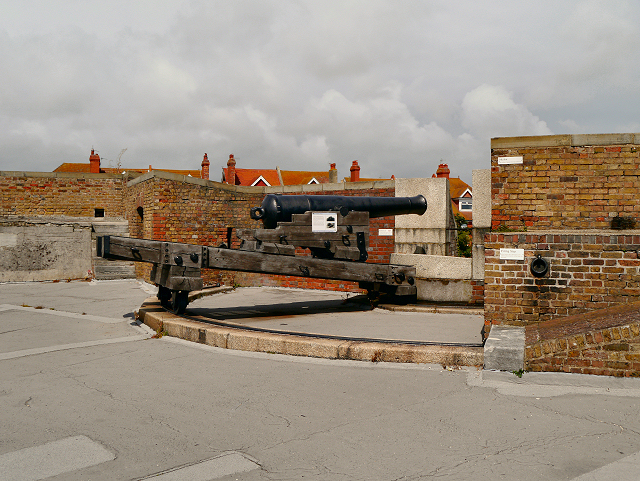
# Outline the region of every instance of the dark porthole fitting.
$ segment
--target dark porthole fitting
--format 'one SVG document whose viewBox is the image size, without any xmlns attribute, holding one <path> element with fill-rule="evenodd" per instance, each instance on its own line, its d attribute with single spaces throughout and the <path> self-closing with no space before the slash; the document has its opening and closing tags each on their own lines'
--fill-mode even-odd
<svg viewBox="0 0 640 481">
<path fill-rule="evenodd" d="M 530 271 L 533 276 L 537 278 L 544 277 L 548 273 L 549 269 L 549 265 L 548 261 L 542 258 L 541 255 L 537 255 L 537 257 L 532 260 L 530 264 Z"/>
</svg>

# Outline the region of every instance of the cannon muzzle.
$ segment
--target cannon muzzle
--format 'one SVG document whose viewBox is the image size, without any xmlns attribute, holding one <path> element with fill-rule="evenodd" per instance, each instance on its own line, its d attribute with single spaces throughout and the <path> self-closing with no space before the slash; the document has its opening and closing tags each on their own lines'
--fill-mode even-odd
<svg viewBox="0 0 640 481">
<path fill-rule="evenodd" d="M 279 222 L 292 222 L 292 214 L 302 214 L 309 211 L 314 212 L 328 211 L 333 212 L 340 212 L 342 216 L 346 216 L 349 212 L 354 211 L 368 212 L 370 218 L 374 218 L 407 214 L 415 214 L 422 215 L 427 209 L 426 199 L 421 195 L 413 197 L 359 197 L 324 195 L 282 195 L 268 194 L 264 199 L 261 206 L 252 208 L 250 213 L 251 219 L 262 220 L 264 228 L 271 229 L 276 228 Z"/>
</svg>

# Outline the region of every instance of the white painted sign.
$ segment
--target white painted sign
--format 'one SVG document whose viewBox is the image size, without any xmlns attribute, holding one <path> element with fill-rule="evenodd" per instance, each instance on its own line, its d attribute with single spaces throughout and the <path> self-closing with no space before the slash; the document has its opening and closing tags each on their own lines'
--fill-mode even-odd
<svg viewBox="0 0 640 481">
<path fill-rule="evenodd" d="M 515 164 L 522 164 L 523 162 L 523 157 L 521 156 L 508 156 L 504 157 L 498 157 L 498 165 Z"/>
<path fill-rule="evenodd" d="M 378 235 L 381 236 L 393 236 L 393 229 L 379 229 Z"/>
<path fill-rule="evenodd" d="M 312 212 L 312 232 L 337 232 L 337 213 L 333 212 Z"/>
<path fill-rule="evenodd" d="M 500 248 L 500 260 L 524 260 L 524 249 L 508 248 Z"/>
</svg>

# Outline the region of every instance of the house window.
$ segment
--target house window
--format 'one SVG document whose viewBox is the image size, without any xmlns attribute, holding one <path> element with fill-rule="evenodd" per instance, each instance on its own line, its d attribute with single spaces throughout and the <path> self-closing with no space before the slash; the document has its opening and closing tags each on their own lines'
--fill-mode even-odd
<svg viewBox="0 0 640 481">
<path fill-rule="evenodd" d="M 105 215 L 105 213 L 104 208 L 95 208 L 94 211 L 94 217 L 104 217 Z"/>
<path fill-rule="evenodd" d="M 459 210 L 462 211 L 472 211 L 472 201 L 470 200 L 460 200 L 459 203 Z"/>
</svg>

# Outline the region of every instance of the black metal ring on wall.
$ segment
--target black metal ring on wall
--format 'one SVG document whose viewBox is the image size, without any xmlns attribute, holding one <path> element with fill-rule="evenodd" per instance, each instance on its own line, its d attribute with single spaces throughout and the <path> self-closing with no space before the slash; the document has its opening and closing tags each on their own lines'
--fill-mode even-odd
<svg viewBox="0 0 640 481">
<path fill-rule="evenodd" d="M 537 257 L 532 260 L 530 264 L 530 271 L 533 276 L 537 278 L 544 277 L 549 271 L 549 265 L 548 261 L 542 258 L 541 255 L 537 255 Z"/>
</svg>

